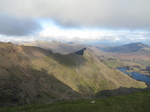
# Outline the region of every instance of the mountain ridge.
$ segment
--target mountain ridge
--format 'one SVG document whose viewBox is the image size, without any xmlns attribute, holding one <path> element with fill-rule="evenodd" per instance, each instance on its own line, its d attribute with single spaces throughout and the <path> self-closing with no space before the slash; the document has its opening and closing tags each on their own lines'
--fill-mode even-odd
<svg viewBox="0 0 150 112">
<path fill-rule="evenodd" d="M 32 46 L 34 46 L 44 48 L 44 49 L 53 51 L 55 53 L 66 54 L 70 53 L 75 52 L 78 50 L 85 48 L 85 46 L 77 43 L 70 43 L 72 44 L 66 43 L 55 41 L 36 41 L 29 43 L 24 43 L 19 45 Z"/>
</svg>

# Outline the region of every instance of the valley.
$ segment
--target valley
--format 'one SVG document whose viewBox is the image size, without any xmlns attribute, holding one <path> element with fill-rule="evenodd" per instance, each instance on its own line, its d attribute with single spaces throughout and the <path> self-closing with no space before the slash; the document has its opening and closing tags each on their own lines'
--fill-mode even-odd
<svg viewBox="0 0 150 112">
<path fill-rule="evenodd" d="M 10 43 L 4 43 L 0 42 L 0 61 L 1 65 L 0 66 L 0 81 L 1 91 L 0 96 L 1 100 L 0 105 L 3 106 L 16 106 L 30 104 L 38 103 L 42 103 L 52 102 L 56 100 L 73 99 L 86 99 L 98 97 L 98 98 L 102 97 L 106 97 L 116 95 L 126 94 L 143 90 L 148 86 L 143 82 L 138 81 L 133 79 L 125 74 L 115 69 L 113 69 L 100 62 L 98 58 L 92 53 L 90 48 L 83 48 L 80 50 L 67 54 L 63 54 L 55 53 L 50 50 L 46 50 L 42 48 L 38 47 L 31 46 L 17 45 Z"/>
</svg>

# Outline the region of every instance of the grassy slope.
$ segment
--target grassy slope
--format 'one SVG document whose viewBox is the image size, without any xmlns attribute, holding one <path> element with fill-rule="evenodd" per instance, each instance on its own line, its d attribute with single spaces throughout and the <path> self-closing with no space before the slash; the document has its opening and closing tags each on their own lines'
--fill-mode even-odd
<svg viewBox="0 0 150 112">
<path fill-rule="evenodd" d="M 56 58 L 58 62 L 55 62 L 49 58 L 45 61 L 47 62 L 43 62 L 42 59 L 34 60 L 33 64 L 36 69 L 40 68 L 41 70 L 42 66 L 44 68 L 49 72 L 47 73 L 51 73 L 60 80 L 71 87 L 74 90 L 80 93 L 91 95 L 89 94 L 94 94 L 102 90 L 106 90 L 106 89 L 110 90 L 118 88 L 121 86 L 126 87 L 143 87 L 145 86 L 141 84 L 134 80 L 119 72 L 108 68 L 98 61 L 99 60 L 95 57 L 87 50 L 84 54 L 83 56 L 79 55 L 70 54 L 66 56 L 54 54 L 55 60 Z M 51 68 L 54 63 L 56 64 L 55 69 Z M 45 63 L 49 62 L 49 64 L 48 65 Z"/>
<path fill-rule="evenodd" d="M 0 108 L 0 111 L 3 112 L 146 112 L 150 111 L 150 91 L 144 91 L 146 92 L 141 92 L 127 95 L 123 96 L 120 96 L 110 97 L 106 99 L 94 99 L 82 100 L 78 100 L 72 101 L 74 100 L 58 102 L 50 104 L 42 105 L 34 105 L 24 106 L 11 108 Z M 90 103 L 91 101 L 95 101 L 95 103 Z"/>
</svg>

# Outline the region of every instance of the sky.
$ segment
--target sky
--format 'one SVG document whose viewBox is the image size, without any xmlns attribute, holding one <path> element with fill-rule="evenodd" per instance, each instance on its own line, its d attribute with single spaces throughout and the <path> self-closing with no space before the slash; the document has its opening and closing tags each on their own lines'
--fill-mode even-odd
<svg viewBox="0 0 150 112">
<path fill-rule="evenodd" d="M 36 40 L 43 41 L 53 41 L 51 40 L 66 42 L 77 42 L 81 43 L 92 42 L 124 42 L 128 43 L 133 42 L 143 42 L 147 43 L 150 42 L 150 0 L 0 0 L 0 41 L 7 42 L 23 41 L 25 42 L 38 41 Z"/>
</svg>

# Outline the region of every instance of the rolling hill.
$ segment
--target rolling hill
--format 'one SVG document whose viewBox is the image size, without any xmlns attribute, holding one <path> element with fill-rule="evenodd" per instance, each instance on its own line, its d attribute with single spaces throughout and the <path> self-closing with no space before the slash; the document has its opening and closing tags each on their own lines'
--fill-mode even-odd
<svg viewBox="0 0 150 112">
<path fill-rule="evenodd" d="M 97 57 L 96 57 L 87 49 L 83 49 L 79 51 L 72 53 L 64 55 L 57 53 L 53 53 L 52 51 L 43 49 L 38 47 L 25 46 L 17 45 L 10 43 L 2 43 L 1 41 L 0 46 L 0 88 L 1 86 L 0 99 L 1 99 L 0 104 L 2 106 L 14 106 L 27 104 L 38 103 L 46 103 L 55 100 L 71 99 L 86 98 L 94 97 L 96 94 L 102 92 L 100 91 L 119 89 L 119 93 L 115 94 L 121 94 L 128 93 L 136 91 L 136 88 L 147 88 L 146 84 L 143 82 L 137 81 L 122 73 L 117 70 L 110 69 L 100 62 Z M 105 94 L 98 94 L 98 97 L 105 96 Z M 120 88 L 127 88 L 125 90 Z M 124 91 L 127 89 L 129 91 Z"/>
</svg>

